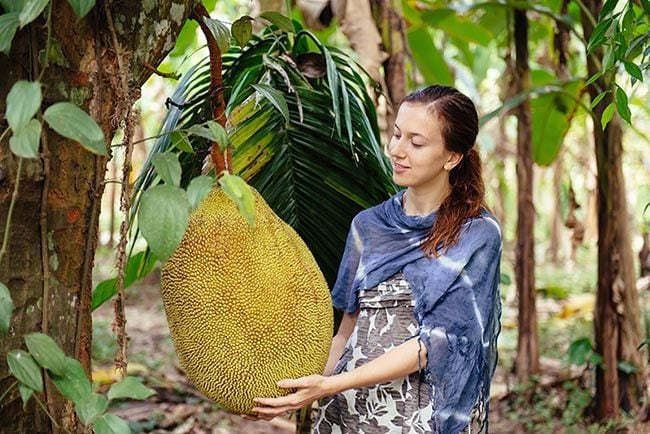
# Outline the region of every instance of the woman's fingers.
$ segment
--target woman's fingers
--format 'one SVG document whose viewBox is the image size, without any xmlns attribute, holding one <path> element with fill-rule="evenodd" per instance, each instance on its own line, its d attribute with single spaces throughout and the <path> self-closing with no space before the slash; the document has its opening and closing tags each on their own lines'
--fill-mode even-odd
<svg viewBox="0 0 650 434">
<path fill-rule="evenodd" d="M 257 421 L 260 419 L 257 417 L 253 416 L 244 414 L 240 414 L 240 416 L 244 419 L 251 421 Z"/>
<path fill-rule="evenodd" d="M 287 406 L 283 407 L 256 407 L 252 409 L 255 411 L 259 417 L 263 419 L 268 420 L 272 419 L 278 416 L 290 414 L 294 409 L 290 407 Z"/>
</svg>

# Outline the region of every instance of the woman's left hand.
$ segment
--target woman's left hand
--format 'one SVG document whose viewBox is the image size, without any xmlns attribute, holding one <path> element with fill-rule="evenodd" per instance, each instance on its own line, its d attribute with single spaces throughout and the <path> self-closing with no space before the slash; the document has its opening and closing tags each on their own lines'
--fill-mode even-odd
<svg viewBox="0 0 650 434">
<path fill-rule="evenodd" d="M 296 389 L 296 392 L 290 394 L 282 397 L 274 398 L 255 398 L 254 402 L 259 405 L 251 410 L 256 413 L 258 419 L 270 420 L 278 416 L 292 412 L 310 404 L 315 401 L 329 394 L 328 385 L 328 378 L 321 375 L 311 375 L 305 377 L 281 380 L 277 383 L 278 387 L 288 389 Z"/>
</svg>

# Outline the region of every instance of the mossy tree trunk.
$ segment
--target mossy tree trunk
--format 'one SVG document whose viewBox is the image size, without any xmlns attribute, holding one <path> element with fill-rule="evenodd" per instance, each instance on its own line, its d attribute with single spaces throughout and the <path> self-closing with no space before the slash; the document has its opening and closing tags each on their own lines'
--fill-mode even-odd
<svg viewBox="0 0 650 434">
<path fill-rule="evenodd" d="M 0 280 L 9 287 L 15 306 L 9 334 L 0 341 L 0 390 L 6 390 L 15 380 L 9 374 L 5 358 L 8 351 L 24 347 L 23 335 L 38 331 L 46 332 L 69 354 L 78 359 L 90 371 L 91 317 L 91 275 L 97 241 L 98 223 L 107 159 L 87 152 L 77 143 L 62 137 L 44 126 L 40 159 L 24 160 L 17 200 L 11 222 L 9 248 L 0 267 Z M 195 0 L 151 0 L 142 2 L 98 3 L 84 19 L 79 21 L 66 1 L 55 1 L 52 12 L 52 47 L 49 66 L 43 77 L 43 110 L 55 102 L 67 100 L 85 109 L 103 128 L 108 146 L 120 119 L 151 72 L 144 64 L 157 65 L 171 49 L 183 23 L 194 6 Z M 16 33 L 9 57 L 0 53 L 0 69 L 6 79 L 0 81 L 0 112 L 4 112 L 6 95 L 17 80 L 35 80 L 41 67 L 39 56 L 44 50 L 47 31 L 43 31 L 44 20 L 40 19 Z M 52 432 L 55 427 L 32 399 L 24 412 L 18 390 L 14 388 L 0 406 L 0 418 L 4 431 L 13 433 Z M 16 177 L 18 159 L 9 150 L 8 139 L 0 143 L 0 227 L 3 233 Z M 44 390 L 49 413 L 72 432 L 81 432 L 83 428 L 75 427 L 72 410 L 49 383 Z M 108 8 L 124 56 L 126 71 L 119 69 L 111 30 L 105 12 Z M 132 92 L 127 97 L 121 92 L 120 74 L 126 74 Z M 8 126 L 3 122 L 0 126 L 3 131 Z"/>
</svg>

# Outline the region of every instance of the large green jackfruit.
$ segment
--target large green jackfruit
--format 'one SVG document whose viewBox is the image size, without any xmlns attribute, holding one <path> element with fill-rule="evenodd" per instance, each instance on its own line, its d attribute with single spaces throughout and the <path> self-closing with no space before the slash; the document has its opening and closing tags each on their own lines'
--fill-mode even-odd
<svg viewBox="0 0 650 434">
<path fill-rule="evenodd" d="M 327 284 L 311 253 L 295 231 L 274 214 L 259 193 L 252 189 L 255 203 L 255 226 L 250 226 L 240 214 L 234 202 L 219 188 L 214 188 L 192 215 L 182 242 L 163 267 L 161 279 L 162 296 L 171 333 L 179 360 L 189 379 L 203 394 L 234 413 L 251 414 L 254 397 L 280 397 L 289 392 L 276 386 L 277 380 L 322 373 L 328 357 L 333 327 L 331 299 Z"/>
</svg>

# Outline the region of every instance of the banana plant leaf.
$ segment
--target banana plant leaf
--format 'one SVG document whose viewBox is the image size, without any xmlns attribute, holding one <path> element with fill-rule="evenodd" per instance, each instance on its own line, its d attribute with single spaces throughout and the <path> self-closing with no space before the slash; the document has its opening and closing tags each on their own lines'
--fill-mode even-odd
<svg viewBox="0 0 650 434">
<path fill-rule="evenodd" d="M 365 87 L 372 84 L 370 78 L 343 52 L 325 47 L 309 32 L 302 31 L 292 35 L 276 32 L 255 37 L 242 49 L 233 48 L 223 59 L 224 95 L 227 101 L 228 135 L 233 151 L 233 173 L 238 174 L 259 191 L 277 215 L 293 227 L 305 241 L 314 255 L 329 284 L 333 284 L 351 220 L 359 211 L 382 201 L 398 190 L 391 179 L 390 166 L 381 148 L 374 104 Z M 189 136 L 194 153 L 185 153 L 174 147 L 170 137 L 172 131 L 187 130 L 212 118 L 208 99 L 209 81 L 209 66 L 207 57 L 184 75 L 171 99 L 172 103 L 160 129 L 160 134 L 136 182 L 132 214 L 136 216 L 141 193 L 161 182 L 150 161 L 154 153 L 178 152 L 183 170 L 181 186 L 185 188 L 191 179 L 200 174 L 204 159 L 209 153 L 210 141 L 196 136 Z M 132 228 L 132 239 L 137 235 L 137 219 Z"/>
</svg>

